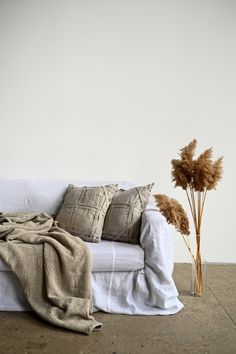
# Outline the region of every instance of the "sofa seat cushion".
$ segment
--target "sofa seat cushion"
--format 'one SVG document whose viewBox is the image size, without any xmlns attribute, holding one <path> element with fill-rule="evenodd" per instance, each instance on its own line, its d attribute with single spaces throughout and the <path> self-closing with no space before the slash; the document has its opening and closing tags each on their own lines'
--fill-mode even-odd
<svg viewBox="0 0 236 354">
<path fill-rule="evenodd" d="M 100 243 L 94 243 L 86 242 L 92 256 L 92 272 L 117 271 L 134 271 L 139 270 L 144 268 L 144 252 L 142 248 L 138 245 L 133 245 L 125 243 L 114 242 L 110 241 L 103 241 Z M 0 257 L 0 271 L 10 271 L 10 268 L 6 264 Z"/>
<path fill-rule="evenodd" d="M 126 243 L 107 241 L 104 240 L 99 243 L 86 243 L 92 255 L 92 271 L 96 272 L 103 271 L 135 271 L 144 268 L 144 252 L 140 245 L 133 245 Z"/>
</svg>

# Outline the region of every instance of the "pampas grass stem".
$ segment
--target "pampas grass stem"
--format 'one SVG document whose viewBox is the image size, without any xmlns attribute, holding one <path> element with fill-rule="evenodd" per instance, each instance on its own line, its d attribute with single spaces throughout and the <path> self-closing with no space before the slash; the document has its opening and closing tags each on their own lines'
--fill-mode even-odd
<svg viewBox="0 0 236 354">
<path fill-rule="evenodd" d="M 201 208 L 201 215 L 200 219 L 202 220 L 203 211 L 204 209 L 205 203 L 207 192 L 208 191 L 206 187 L 203 193 L 202 203 Z"/>
<path fill-rule="evenodd" d="M 195 200 L 194 191 L 192 187 L 190 188 L 191 198 L 191 199 L 193 211 L 193 219 L 196 232 L 197 232 L 197 218 L 196 207 Z"/>
<path fill-rule="evenodd" d="M 184 241 L 189 251 L 192 258 L 194 265 L 195 263 L 195 258 L 193 254 L 190 246 L 189 241 L 186 241 L 189 239 L 187 238 L 182 234 L 181 234 Z"/>
<path fill-rule="evenodd" d="M 198 229 L 197 231 L 199 235 L 200 233 L 201 217 L 201 192 L 198 191 L 197 193 L 198 201 L 197 214 L 198 212 L 198 223 L 197 227 L 198 225 Z"/>
<path fill-rule="evenodd" d="M 186 192 L 187 197 L 191 212 L 193 220 L 194 220 L 194 214 L 192 206 L 189 195 L 188 189 L 185 190 Z"/>
</svg>

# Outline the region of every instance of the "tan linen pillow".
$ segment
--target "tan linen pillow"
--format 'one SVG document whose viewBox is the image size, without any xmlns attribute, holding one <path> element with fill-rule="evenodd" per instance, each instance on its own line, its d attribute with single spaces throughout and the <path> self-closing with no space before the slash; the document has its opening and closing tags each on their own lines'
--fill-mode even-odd
<svg viewBox="0 0 236 354">
<path fill-rule="evenodd" d="M 140 233 L 141 219 L 141 215 L 145 208 L 149 200 L 152 188 L 154 183 L 144 186 L 137 187 L 127 190 L 121 190 L 116 192 L 108 209 L 105 219 L 103 230 L 102 238 L 108 240 L 125 242 L 135 244 L 139 244 Z"/>
<path fill-rule="evenodd" d="M 64 229 L 75 236 L 79 236 L 82 240 L 92 242 L 100 242 L 101 238 L 104 221 L 107 210 L 115 193 L 118 189 L 118 185 L 109 185 L 97 187 L 77 187 L 70 184 L 65 194 L 63 203 L 56 219 L 58 222 L 58 226 Z"/>
</svg>

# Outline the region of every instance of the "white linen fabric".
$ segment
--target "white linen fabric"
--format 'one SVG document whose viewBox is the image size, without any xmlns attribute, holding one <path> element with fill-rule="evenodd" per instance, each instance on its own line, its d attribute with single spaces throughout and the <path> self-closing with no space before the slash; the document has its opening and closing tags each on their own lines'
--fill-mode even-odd
<svg viewBox="0 0 236 354">
<path fill-rule="evenodd" d="M 93 281 L 92 286 L 94 297 L 94 310 L 102 310 L 106 312 L 112 313 L 144 315 L 168 315 L 176 313 L 182 309 L 184 305 L 177 299 L 178 293 L 172 277 L 173 267 L 173 252 L 172 241 L 169 227 L 163 216 L 156 209 L 147 209 L 142 215 L 141 238 L 140 242 L 145 254 L 145 262 L 144 269 L 132 272 L 93 273 Z"/>
<path fill-rule="evenodd" d="M 96 248 L 97 244 L 89 245 L 95 267 L 97 261 L 97 270 L 92 272 L 93 311 L 100 310 L 111 313 L 149 315 L 167 315 L 177 313 L 184 305 L 177 299 L 178 293 L 172 277 L 173 267 L 173 255 L 172 240 L 169 227 L 165 219 L 157 210 L 151 200 L 142 216 L 140 245 L 145 258 L 139 257 L 145 260 L 142 268 L 133 270 L 127 269 L 121 271 L 118 258 L 127 255 L 128 262 L 125 267 L 131 266 L 133 256 L 130 257 L 129 248 L 124 247 L 119 257 L 121 244 L 117 242 L 106 241 L 103 251 L 105 256 L 111 251 L 109 271 L 104 271 L 106 266 L 99 255 L 95 262 L 96 256 L 99 252 Z M 111 181 L 94 181 L 56 180 L 47 181 L 7 180 L 0 179 L 0 211 L 43 211 L 53 214 L 57 211 L 61 203 L 68 184 L 73 183 L 79 185 L 101 185 L 111 183 Z M 11 271 L 1 268 L 0 275 L 0 310 L 10 310 L 21 311 L 30 309 L 17 279 Z M 133 187 L 133 184 L 118 182 L 122 189 Z M 132 249 L 135 245 L 129 245 Z"/>
<path fill-rule="evenodd" d="M 141 246 L 118 242 L 106 241 L 105 240 L 100 243 L 96 243 L 86 242 L 87 246 L 92 254 L 92 272 L 109 272 L 113 269 L 114 272 L 121 271 L 134 271 L 139 270 L 144 268 L 144 252 Z"/>
<path fill-rule="evenodd" d="M 0 178 L 0 212 L 28 212 L 26 211 L 35 212 L 44 212 L 55 216 L 58 213 L 63 201 L 63 197 L 69 184 L 73 184 L 78 187 L 89 186 L 100 186 L 108 184 L 118 184 L 118 188 L 127 189 L 134 187 L 133 183 L 125 181 L 105 181 L 83 180 L 67 179 L 69 180 L 31 179 L 8 179 Z"/>
</svg>

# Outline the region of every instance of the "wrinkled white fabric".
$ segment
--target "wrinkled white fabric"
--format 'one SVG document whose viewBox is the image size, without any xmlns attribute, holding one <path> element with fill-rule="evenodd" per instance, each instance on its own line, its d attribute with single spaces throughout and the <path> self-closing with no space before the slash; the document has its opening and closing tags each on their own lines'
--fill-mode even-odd
<svg viewBox="0 0 236 354">
<path fill-rule="evenodd" d="M 168 224 L 162 215 L 155 209 L 148 209 L 142 215 L 141 238 L 141 245 L 145 254 L 145 264 L 144 269 L 133 272 L 93 273 L 93 300 L 94 310 L 101 310 L 112 313 L 118 313 L 148 315 L 167 315 L 176 313 L 182 309 L 183 305 L 177 298 L 178 292 L 176 288 L 172 277 L 173 267 L 173 254 L 172 241 Z"/>
<path fill-rule="evenodd" d="M 78 187 L 87 186 L 99 186 L 109 184 L 118 184 L 118 187 L 124 189 L 132 188 L 134 184 L 130 182 L 117 180 L 113 181 L 100 180 L 100 181 L 93 180 L 57 179 L 59 180 L 49 179 L 10 179 L 0 178 L 0 212 L 44 212 L 53 215 L 57 214 L 62 203 L 64 194 L 66 191 L 69 184 L 73 184 Z"/>
<path fill-rule="evenodd" d="M 0 311 L 26 311 L 31 310 L 31 308 L 26 299 L 23 293 L 23 291 L 19 282 L 19 281 L 13 272 L 9 271 L 3 271 L 5 272 L 0 272 Z"/>
<path fill-rule="evenodd" d="M 99 243 L 93 243 L 85 242 L 90 251 L 92 255 L 92 272 L 110 272 L 112 268 L 116 271 L 135 271 L 144 268 L 144 251 L 140 245 L 134 245 L 126 243 L 118 242 L 106 241 L 104 240 Z"/>
</svg>

